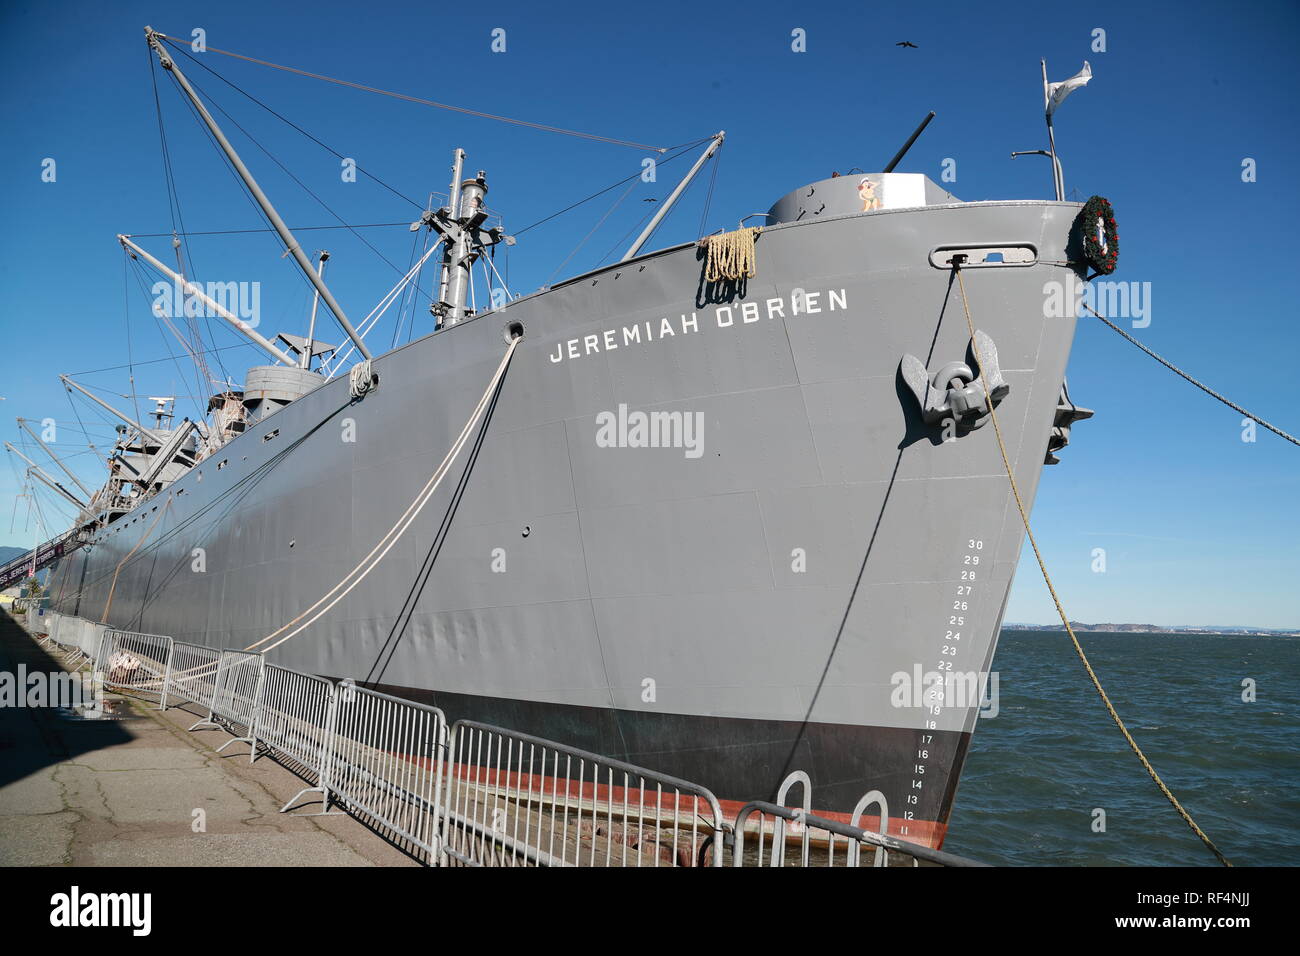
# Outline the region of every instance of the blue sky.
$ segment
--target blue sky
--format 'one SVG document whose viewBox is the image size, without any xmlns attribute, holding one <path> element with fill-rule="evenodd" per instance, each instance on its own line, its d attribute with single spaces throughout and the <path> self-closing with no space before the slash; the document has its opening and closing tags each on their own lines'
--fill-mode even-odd
<svg viewBox="0 0 1300 956">
<path fill-rule="evenodd" d="M 939 114 L 901 167 L 939 179 L 944 159 L 956 160 L 955 194 L 966 200 L 1047 197 L 1048 161 L 1008 153 L 1045 146 L 1038 58 L 1047 57 L 1051 80 L 1065 79 L 1090 60 L 1095 79 L 1061 108 L 1056 123 L 1068 189 L 1109 196 L 1118 212 L 1123 250 L 1117 279 L 1151 283 L 1151 326 L 1135 332 L 1151 346 L 1291 432 L 1300 430 L 1294 367 L 1300 334 L 1292 245 L 1300 209 L 1297 157 L 1300 9 L 1295 3 L 1078 4 L 1019 8 L 943 3 L 910 9 L 802 3 L 606 5 L 501 4 L 464 10 L 426 3 L 289 5 L 7 2 L 0 9 L 0 106 L 7 147 L 0 156 L 0 308 L 7 346 L 0 355 L 0 435 L 18 443 L 13 417 L 58 420 L 60 449 L 89 477 L 98 474 L 80 427 L 106 448 L 111 426 L 79 402 L 80 423 L 55 376 L 133 362 L 140 396 L 198 391 L 177 346 L 155 322 L 113 236 L 171 232 L 144 25 L 181 37 L 201 26 L 211 46 L 455 105 L 667 147 L 729 131 L 704 228 L 723 227 L 832 170 L 879 169 L 928 109 Z M 1097 410 L 1042 482 L 1033 522 L 1070 616 L 1083 620 L 1300 627 L 1295 607 L 1300 450 L 1261 430 L 1255 443 L 1243 443 L 1240 417 L 1187 386 L 1091 319 L 1081 321 L 1068 375 L 1076 402 Z M 449 181 L 450 149 L 460 144 L 491 179 L 490 202 L 513 232 L 637 170 L 645 151 L 515 127 L 332 86 L 208 53 L 202 61 L 420 205 Z M 409 222 L 419 208 L 366 179 L 344 184 L 337 159 L 204 71 L 185 65 L 195 82 L 349 223 Z M 256 229 L 263 224 L 168 83 L 159 82 L 163 114 L 185 224 L 190 231 Z M 310 294 L 270 234 L 194 238 L 187 246 L 199 280 L 260 279 L 264 332 L 301 331 Z M 620 194 L 620 189 L 522 236 L 510 256 L 510 286 L 525 293 L 545 284 Z M 391 287 L 399 274 L 347 231 L 303 233 L 304 246 L 331 249 L 330 286 L 357 319 Z M 666 194 L 689 159 L 681 159 L 627 197 L 562 269 L 561 276 L 588 269 L 622 245 L 649 207 L 638 199 Z M 338 222 L 227 123 L 233 139 L 291 226 Z M 33 532 L 14 467 L 0 466 L 0 530 L 0 544 L 30 544 Z M 1030 555 L 1018 575 L 1006 620 L 1048 623 L 1054 613 Z M 659 234 L 659 245 L 698 235 L 709 183 L 707 170 Z M 212 372 L 238 376 L 259 354 L 219 328 Z M 401 227 L 363 230 L 364 238 L 404 272 L 412 236 Z M 121 368 L 77 376 L 109 398 L 129 391 L 128 372 Z M 395 331 L 388 322 L 369 339 L 386 349 Z M 506 30 L 506 53 L 490 51 L 492 29 Z M 806 30 L 807 53 L 791 52 L 793 29 Z M 165 238 L 140 241 L 164 259 L 171 253 Z M 52 525 L 64 524 L 48 494 L 41 507 Z M 1256 160 L 1257 182 L 1241 181 L 1244 158 Z M 56 182 L 40 181 L 45 157 L 56 160 Z M 1094 548 L 1106 549 L 1106 573 L 1093 572 Z M 1092 51 L 1094 28 L 1106 30 L 1106 52 Z M 417 308 L 417 335 L 431 327 Z"/>
</svg>

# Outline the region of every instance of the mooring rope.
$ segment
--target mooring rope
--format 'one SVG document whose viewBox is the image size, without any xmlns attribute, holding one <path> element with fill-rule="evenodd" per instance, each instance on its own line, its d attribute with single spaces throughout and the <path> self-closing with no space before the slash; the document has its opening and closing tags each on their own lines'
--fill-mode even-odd
<svg viewBox="0 0 1300 956">
<path fill-rule="evenodd" d="M 433 495 L 459 454 L 501 380 L 520 339 L 513 338 L 485 392 L 455 442 L 429 480 L 397 521 L 358 565 L 327 593 L 293 619 L 243 650 L 251 652 L 289 629 L 294 629 L 258 653 L 267 653 L 300 633 L 333 608 L 377 566 L 410 526 Z M 212 674 L 217 668 L 217 662 L 208 662 L 171 675 L 172 679 L 196 680 Z"/>
<path fill-rule="evenodd" d="M 162 508 L 141 537 L 135 545 L 117 565 L 114 571 L 110 589 L 103 612 L 99 623 L 106 624 L 113 599 L 116 585 L 121 569 L 135 553 L 152 532 L 154 528 L 166 512 L 174 497 L 169 495 Z"/>
<path fill-rule="evenodd" d="M 275 638 L 280 637 L 261 652 L 266 653 L 300 633 L 333 608 L 375 568 L 409 528 L 431 498 L 457 458 L 503 377 L 520 339 L 515 337 L 510 343 L 499 365 L 477 405 L 442 462 L 405 511 L 354 569 L 317 601 L 294 618 L 261 639 L 247 646 L 245 651 L 252 651 Z"/>
<path fill-rule="evenodd" d="M 1109 714 L 1153 781 L 1194 833 L 1225 867 L 1233 866 L 1205 832 L 1201 829 L 1161 778 L 1116 711 L 1087 657 L 1071 625 L 1053 583 L 1032 531 L 1027 511 L 1019 491 L 1000 428 L 997 416 L 990 401 L 989 414 L 1004 465 L 1021 519 L 1041 572 L 1062 622 L 1078 656 Z M 989 394 L 984 363 L 978 351 L 974 326 L 959 264 L 954 260 L 953 270 L 957 278 L 981 382 L 984 386 L 985 394 Z"/>
<path fill-rule="evenodd" d="M 755 240 L 762 232 L 761 227 L 745 227 L 734 231 L 711 235 L 699 240 L 697 244 L 706 250 L 705 280 L 710 283 L 756 276 Z"/>
<path fill-rule="evenodd" d="M 1238 405 L 1152 350 L 1122 328 L 1097 312 L 1084 301 L 1083 307 L 1096 318 L 1149 356 L 1187 381 L 1240 414 L 1273 432 L 1291 443 L 1300 445 L 1300 440 L 1294 436 Z"/>
</svg>

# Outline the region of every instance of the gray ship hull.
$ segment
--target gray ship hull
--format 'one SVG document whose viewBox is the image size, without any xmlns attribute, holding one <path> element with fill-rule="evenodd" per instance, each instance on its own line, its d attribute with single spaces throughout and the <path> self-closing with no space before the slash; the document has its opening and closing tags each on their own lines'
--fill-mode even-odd
<svg viewBox="0 0 1300 956">
<path fill-rule="evenodd" d="M 709 295 L 695 246 L 675 247 L 581 277 L 377 357 L 378 389 L 351 403 L 346 379 L 332 381 L 264 419 L 146 505 L 97 533 L 92 544 L 63 560 L 51 590 L 58 610 L 99 619 L 110 601 L 109 623 L 208 645 L 243 648 L 267 636 L 337 584 L 390 528 L 443 458 L 500 361 L 511 323 L 525 330 L 479 444 L 467 449 L 428 507 L 375 572 L 318 623 L 272 652 L 269 659 L 305 671 L 352 678 L 442 705 L 450 718 L 473 718 L 563 741 L 700 782 L 728 801 L 771 798 L 789 770 L 808 770 L 818 811 L 846 814 L 872 788 L 888 798 L 891 833 L 940 844 L 979 702 L 900 703 L 898 674 L 987 672 L 1024 535 L 991 426 L 948 440 L 925 422 L 897 372 L 903 353 L 918 355 L 930 369 L 967 358 L 970 338 L 954 276 L 929 260 L 935 246 L 1021 243 L 1037 249 L 1038 264 L 970 268 L 964 275 L 975 325 L 995 340 L 1009 391 L 997 414 L 1025 502 L 1033 502 L 1068 358 L 1075 319 L 1045 316 L 1044 282 L 1062 279 L 1076 203 L 1013 202 L 944 205 L 789 223 L 768 229 L 758 241 L 758 275 L 728 296 Z M 609 421 L 651 411 L 679 412 L 702 424 L 693 447 L 638 447 Z"/>
</svg>

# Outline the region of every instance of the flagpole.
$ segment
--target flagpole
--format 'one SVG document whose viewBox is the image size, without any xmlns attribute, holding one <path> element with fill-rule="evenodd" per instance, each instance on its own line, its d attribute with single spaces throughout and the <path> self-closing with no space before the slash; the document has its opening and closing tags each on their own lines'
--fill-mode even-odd
<svg viewBox="0 0 1300 956">
<path fill-rule="evenodd" d="M 1052 162 L 1052 171 L 1055 197 L 1057 201 L 1064 201 L 1064 189 L 1063 178 L 1060 174 L 1060 169 L 1056 154 L 1054 140 L 1054 132 L 1051 113 L 1049 109 L 1050 100 L 1045 58 L 1040 60 L 1042 71 L 1045 117 L 1049 139 L 1049 149 Z"/>
</svg>

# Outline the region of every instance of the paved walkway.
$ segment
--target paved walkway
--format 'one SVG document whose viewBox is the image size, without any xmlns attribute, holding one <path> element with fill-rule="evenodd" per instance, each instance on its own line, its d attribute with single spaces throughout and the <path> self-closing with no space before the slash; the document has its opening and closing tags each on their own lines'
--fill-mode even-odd
<svg viewBox="0 0 1300 956">
<path fill-rule="evenodd" d="M 212 751 L 230 738 L 223 730 L 186 731 L 202 714 L 174 707 L 162 713 L 141 702 L 121 698 L 130 716 L 119 720 L 69 720 L 50 708 L 0 707 L 0 866 L 142 866 L 165 865 L 224 866 L 332 866 L 417 865 L 349 815 L 304 816 L 320 806 L 314 802 L 286 815 L 277 810 L 307 784 L 265 756 L 249 766 L 247 745 L 234 743 L 221 755 Z M 0 610 L 0 672 L 56 672 L 62 669 L 6 612 Z"/>
</svg>

